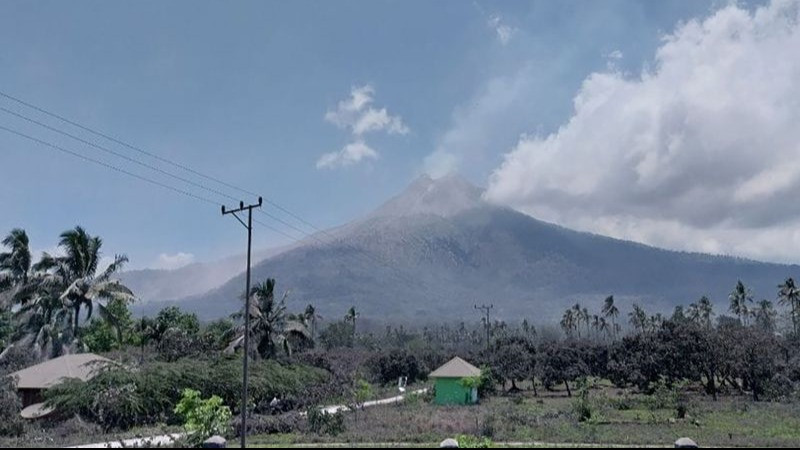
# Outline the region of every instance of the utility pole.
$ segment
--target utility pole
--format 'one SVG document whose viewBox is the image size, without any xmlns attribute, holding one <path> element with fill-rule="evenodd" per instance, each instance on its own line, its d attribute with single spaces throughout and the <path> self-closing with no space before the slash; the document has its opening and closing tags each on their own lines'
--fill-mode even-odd
<svg viewBox="0 0 800 450">
<path fill-rule="evenodd" d="M 475 304 L 474 307 L 476 310 L 480 310 L 484 311 L 485 315 L 486 338 L 486 342 L 487 352 L 490 348 L 490 310 L 493 309 L 493 304 L 487 305 L 479 305 Z"/>
<path fill-rule="evenodd" d="M 234 210 L 226 210 L 224 204 L 221 208 L 222 215 L 232 214 L 247 230 L 248 234 L 246 280 L 244 324 L 244 344 L 243 367 L 243 378 L 241 406 L 241 428 L 240 432 L 241 440 L 241 448 L 246 448 L 248 381 L 249 337 L 250 333 L 250 291 L 251 259 L 252 227 L 252 209 L 262 207 L 262 197 L 258 197 L 258 203 L 245 206 L 241 200 L 238 208 Z M 248 218 L 246 224 L 236 213 L 247 210 Z"/>
</svg>

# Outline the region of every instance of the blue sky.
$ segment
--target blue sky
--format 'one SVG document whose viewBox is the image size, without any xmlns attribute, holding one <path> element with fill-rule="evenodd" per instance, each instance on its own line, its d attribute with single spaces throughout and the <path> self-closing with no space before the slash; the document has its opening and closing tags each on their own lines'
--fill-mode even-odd
<svg viewBox="0 0 800 450">
<path fill-rule="evenodd" d="M 370 211 L 423 172 L 454 168 L 479 185 L 507 186 L 489 175 L 499 174 L 505 156 L 527 142 L 520 136 L 549 136 L 574 116 L 574 99 L 591 73 L 621 73 L 633 78 L 653 64 L 664 37 L 691 19 L 704 20 L 729 3 L 696 1 L 629 1 L 593 2 L 342 1 L 336 2 L 201 2 L 9 1 L 0 6 L 0 90 L 193 168 L 262 194 L 322 228 L 343 223 Z M 26 227 L 36 249 L 52 249 L 60 232 L 79 223 L 105 239 L 106 253 L 123 252 L 131 257 L 131 267 L 168 266 L 178 253 L 194 255 L 176 261 L 207 260 L 242 251 L 244 232 L 231 218 L 221 218 L 218 209 L 59 153 L 0 131 L 0 164 L 2 177 L 0 230 Z M 324 118 L 357 89 L 369 87 L 370 107 L 402 122 L 405 132 L 390 133 L 386 126 L 361 134 Z M 0 112 L 0 123 L 153 178 L 157 176 Z M 365 143 L 376 155 L 343 167 L 319 167 L 320 157 L 354 142 Z M 617 228 L 592 229 L 584 218 L 558 215 L 552 221 L 676 248 L 682 246 Z M 499 189 L 496 198 L 535 215 L 513 188 Z M 268 246 L 286 242 L 286 237 L 258 227 L 256 245 Z M 765 259 L 788 259 L 782 255 L 743 250 L 738 253 Z M 0 105 L 41 119 L 45 118 L 0 98 Z M 700 249 L 737 253 L 736 248 L 721 246 Z"/>
</svg>

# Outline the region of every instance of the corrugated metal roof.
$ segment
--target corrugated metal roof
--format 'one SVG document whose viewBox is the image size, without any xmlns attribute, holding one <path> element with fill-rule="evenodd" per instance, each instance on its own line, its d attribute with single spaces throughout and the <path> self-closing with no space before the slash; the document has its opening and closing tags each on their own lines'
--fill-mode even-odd
<svg viewBox="0 0 800 450">
<path fill-rule="evenodd" d="M 17 389 L 46 389 L 55 385 L 68 378 L 76 378 L 86 381 L 93 377 L 100 369 L 113 361 L 92 353 L 86 353 L 61 356 L 10 374 L 10 376 L 17 377 Z"/>
<path fill-rule="evenodd" d="M 480 376 L 481 370 L 467 362 L 459 357 L 455 357 L 430 374 L 428 378 L 444 378 L 465 377 Z"/>
</svg>

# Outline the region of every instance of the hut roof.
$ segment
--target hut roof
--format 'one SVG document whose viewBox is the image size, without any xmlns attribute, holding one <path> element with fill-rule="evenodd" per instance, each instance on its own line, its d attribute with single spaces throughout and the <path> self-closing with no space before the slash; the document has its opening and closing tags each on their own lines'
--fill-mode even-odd
<svg viewBox="0 0 800 450">
<path fill-rule="evenodd" d="M 10 376 L 17 378 L 17 389 L 47 389 L 69 378 L 76 378 L 86 381 L 94 377 L 99 369 L 113 361 L 92 353 L 74 354 L 61 356 L 10 374 Z"/>
<path fill-rule="evenodd" d="M 481 370 L 467 362 L 459 357 L 455 357 L 431 373 L 428 378 L 458 378 L 480 376 Z"/>
</svg>

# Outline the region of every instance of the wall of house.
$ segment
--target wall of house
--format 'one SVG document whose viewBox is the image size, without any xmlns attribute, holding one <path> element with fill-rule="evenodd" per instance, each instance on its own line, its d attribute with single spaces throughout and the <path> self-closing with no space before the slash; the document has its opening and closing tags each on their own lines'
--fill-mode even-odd
<svg viewBox="0 0 800 450">
<path fill-rule="evenodd" d="M 475 403 L 477 400 L 477 395 L 474 395 L 471 388 L 466 387 L 461 384 L 463 378 L 437 378 L 435 382 L 435 402 L 440 405 L 462 405 Z M 475 400 L 473 402 L 473 395 Z"/>
</svg>

